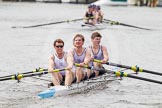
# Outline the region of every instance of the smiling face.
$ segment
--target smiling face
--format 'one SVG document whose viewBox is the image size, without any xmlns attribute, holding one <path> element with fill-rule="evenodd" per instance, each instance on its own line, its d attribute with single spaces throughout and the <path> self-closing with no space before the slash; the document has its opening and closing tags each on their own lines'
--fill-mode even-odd
<svg viewBox="0 0 162 108">
<path fill-rule="evenodd" d="M 64 42 L 60 39 L 56 39 L 58 40 L 54 41 L 54 48 L 57 54 L 63 53 Z"/>
<path fill-rule="evenodd" d="M 95 45 L 95 46 L 100 44 L 102 36 L 97 32 L 94 32 L 91 37 L 92 44 Z"/>
<path fill-rule="evenodd" d="M 82 47 L 84 43 L 84 39 L 83 35 L 79 34 L 78 34 L 74 37 L 73 41 L 73 45 L 76 47 Z"/>
<path fill-rule="evenodd" d="M 94 46 L 95 45 L 99 45 L 101 41 L 101 37 L 96 37 L 92 39 L 91 40 Z"/>
<path fill-rule="evenodd" d="M 64 47 L 63 43 L 59 43 L 57 41 L 54 47 L 56 51 L 58 54 L 63 52 L 63 47 Z"/>
</svg>

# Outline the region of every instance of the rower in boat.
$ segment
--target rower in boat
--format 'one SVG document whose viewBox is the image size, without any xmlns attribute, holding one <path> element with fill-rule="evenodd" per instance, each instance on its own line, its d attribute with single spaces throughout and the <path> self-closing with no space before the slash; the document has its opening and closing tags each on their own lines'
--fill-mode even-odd
<svg viewBox="0 0 162 108">
<path fill-rule="evenodd" d="M 93 5 L 89 5 L 88 8 L 88 12 L 87 10 L 84 16 L 85 18 L 85 24 L 95 25 L 94 17 L 95 17 L 94 13 L 94 9 Z"/>
<path fill-rule="evenodd" d="M 101 7 L 100 6 L 96 6 L 95 11 L 96 9 L 96 17 L 97 23 L 102 23 L 104 13 L 103 15 L 103 12 L 101 11 Z"/>
<path fill-rule="evenodd" d="M 106 46 L 100 45 L 101 39 L 102 37 L 100 33 L 96 32 L 94 32 L 93 34 L 92 32 L 91 39 L 92 45 L 90 46 L 92 58 L 94 59 L 101 60 L 101 61 L 102 62 L 100 63 L 94 62 L 92 62 L 92 65 L 95 67 L 99 68 L 103 68 L 102 64 L 100 64 L 103 63 L 106 63 L 108 61 L 109 57 L 108 56 L 108 52 Z M 100 71 L 101 72 L 94 70 L 95 74 L 95 78 L 96 77 L 101 74 L 104 74 L 102 73 L 104 72 Z"/>
<path fill-rule="evenodd" d="M 50 55 L 49 60 L 49 67 L 48 71 L 52 73 L 53 78 L 52 81 L 54 83 L 47 86 L 55 85 L 59 85 L 64 83 L 65 80 L 65 85 L 67 86 L 71 85 L 71 84 L 74 79 L 74 73 L 72 73 L 71 68 L 74 65 L 72 64 L 67 64 L 68 61 L 70 61 L 70 57 L 67 56 L 67 51 L 66 53 L 63 49 L 64 45 L 64 41 L 61 39 L 56 39 L 53 44 L 55 52 L 54 54 Z M 53 72 L 54 69 L 61 69 L 65 68 L 65 66 L 67 70 L 65 71 L 57 72 Z"/>
<path fill-rule="evenodd" d="M 92 27 L 95 26 L 97 24 L 98 24 L 102 23 L 103 17 L 103 12 L 101 11 L 101 7 L 99 6 L 94 5 L 96 4 L 92 4 L 88 6 L 88 10 L 85 14 L 84 16 L 85 18 L 85 22 L 84 20 L 85 24 L 81 25 L 84 26 Z"/>
<path fill-rule="evenodd" d="M 81 67 L 78 67 L 74 66 L 76 75 L 76 82 L 79 83 L 80 81 L 86 79 L 84 78 L 89 78 L 91 74 L 91 70 L 90 69 L 86 69 L 81 66 L 88 65 L 89 65 L 89 63 L 91 59 L 91 52 L 89 48 L 87 48 L 83 47 L 84 42 L 85 40 L 83 35 L 81 34 L 76 34 L 73 39 L 73 42 L 74 48 L 72 48 L 69 52 L 71 56 L 73 59 L 74 60 L 70 62 L 74 63 L 78 63 Z"/>
<path fill-rule="evenodd" d="M 90 65 L 91 57 L 91 50 L 92 49 L 83 47 L 84 41 L 84 36 L 80 34 L 76 34 L 73 40 L 73 42 L 74 48 L 71 49 L 68 53 L 68 54 L 63 51 L 63 48 L 64 44 L 62 40 L 58 40 L 54 41 L 54 47 L 56 52 L 55 55 L 51 55 L 49 61 L 49 72 L 52 72 L 55 66 L 56 69 L 61 69 L 66 67 L 70 69 L 69 70 L 56 73 L 52 73 L 53 77 L 53 83 L 51 83 L 47 86 L 49 87 L 55 85 L 64 85 L 63 81 L 64 82 L 65 80 L 65 85 L 69 86 L 70 84 L 75 82 L 79 83 L 79 82 L 88 78 L 95 77 L 93 76 L 98 76 L 98 74 L 94 75 L 92 71 L 93 70 L 82 68 L 82 66 L 86 65 Z M 71 66 L 75 63 L 81 64 L 80 65 L 81 67 Z M 103 73 L 103 71 L 99 72 L 102 73 Z M 60 62 L 64 61 L 63 62 L 63 63 Z M 67 65 L 68 63 L 68 67 Z"/>
<path fill-rule="evenodd" d="M 73 58 L 73 63 L 77 63 L 81 66 L 88 65 L 91 59 L 91 53 L 89 48 L 87 48 L 83 47 L 84 42 L 85 40 L 83 35 L 81 34 L 76 34 L 73 39 L 73 41 L 74 49 L 73 47 L 70 51 L 71 55 Z M 75 67 L 76 79 L 77 81 L 75 82 L 79 83 L 82 79 L 83 80 L 87 77 L 89 78 L 91 74 L 91 70 L 90 69 L 86 69 L 81 67 Z"/>
</svg>

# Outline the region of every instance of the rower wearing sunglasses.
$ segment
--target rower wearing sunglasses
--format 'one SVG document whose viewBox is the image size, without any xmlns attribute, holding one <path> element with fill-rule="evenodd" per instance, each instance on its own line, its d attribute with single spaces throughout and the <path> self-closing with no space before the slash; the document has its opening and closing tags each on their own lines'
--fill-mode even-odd
<svg viewBox="0 0 162 108">
<path fill-rule="evenodd" d="M 51 54 L 50 58 L 49 56 L 49 67 L 48 71 L 52 73 L 53 79 L 52 78 L 53 85 L 63 85 L 65 80 L 65 85 L 67 86 L 71 85 L 72 82 L 74 78 L 74 74 L 72 73 L 71 68 L 73 65 L 74 64 L 70 64 L 66 63 L 71 59 L 67 56 L 67 52 L 65 52 L 63 48 L 64 46 L 64 41 L 61 39 L 56 39 L 53 44 L 54 48 L 54 54 Z M 67 68 L 67 70 L 59 72 L 53 72 L 54 69 L 65 69 L 63 68 Z M 51 86 L 50 84 L 49 86 Z"/>
</svg>

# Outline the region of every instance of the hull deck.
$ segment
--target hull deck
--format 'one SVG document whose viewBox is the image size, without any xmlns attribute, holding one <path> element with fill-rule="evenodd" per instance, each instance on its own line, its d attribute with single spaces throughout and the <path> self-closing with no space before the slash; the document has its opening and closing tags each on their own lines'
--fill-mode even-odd
<svg viewBox="0 0 162 108">
<path fill-rule="evenodd" d="M 103 75 L 93 78 L 83 81 L 79 83 L 74 83 L 70 86 L 61 86 L 63 85 L 57 86 L 53 86 L 48 89 L 44 91 L 39 93 L 38 96 L 42 98 L 55 97 L 66 95 L 74 94 L 77 93 L 88 92 L 90 90 L 94 89 L 98 87 L 104 86 L 106 84 L 111 82 L 115 80 L 117 80 L 117 79 L 114 74 L 112 74 L 104 73 Z"/>
</svg>

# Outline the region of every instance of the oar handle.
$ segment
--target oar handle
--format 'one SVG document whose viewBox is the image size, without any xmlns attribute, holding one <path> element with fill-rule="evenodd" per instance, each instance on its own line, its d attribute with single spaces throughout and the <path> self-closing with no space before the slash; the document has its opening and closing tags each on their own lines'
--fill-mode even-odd
<svg viewBox="0 0 162 108">
<path fill-rule="evenodd" d="M 77 67 L 79 67 L 86 68 L 92 70 L 100 71 L 104 71 L 106 69 L 102 68 L 97 68 L 93 66 L 83 65 L 82 67 L 80 64 L 76 63 L 73 64 Z"/>
<path fill-rule="evenodd" d="M 58 72 L 66 70 L 69 70 L 66 68 L 62 68 L 64 69 L 56 69 L 52 71 L 54 72 Z"/>
<path fill-rule="evenodd" d="M 93 16 L 91 17 L 86 17 L 82 19 L 87 19 L 85 20 L 96 18 Z"/>
<path fill-rule="evenodd" d="M 83 66 L 77 63 L 75 63 L 73 64 L 77 67 L 81 67 L 91 69 L 91 67 L 87 65 L 83 65 Z"/>
</svg>

